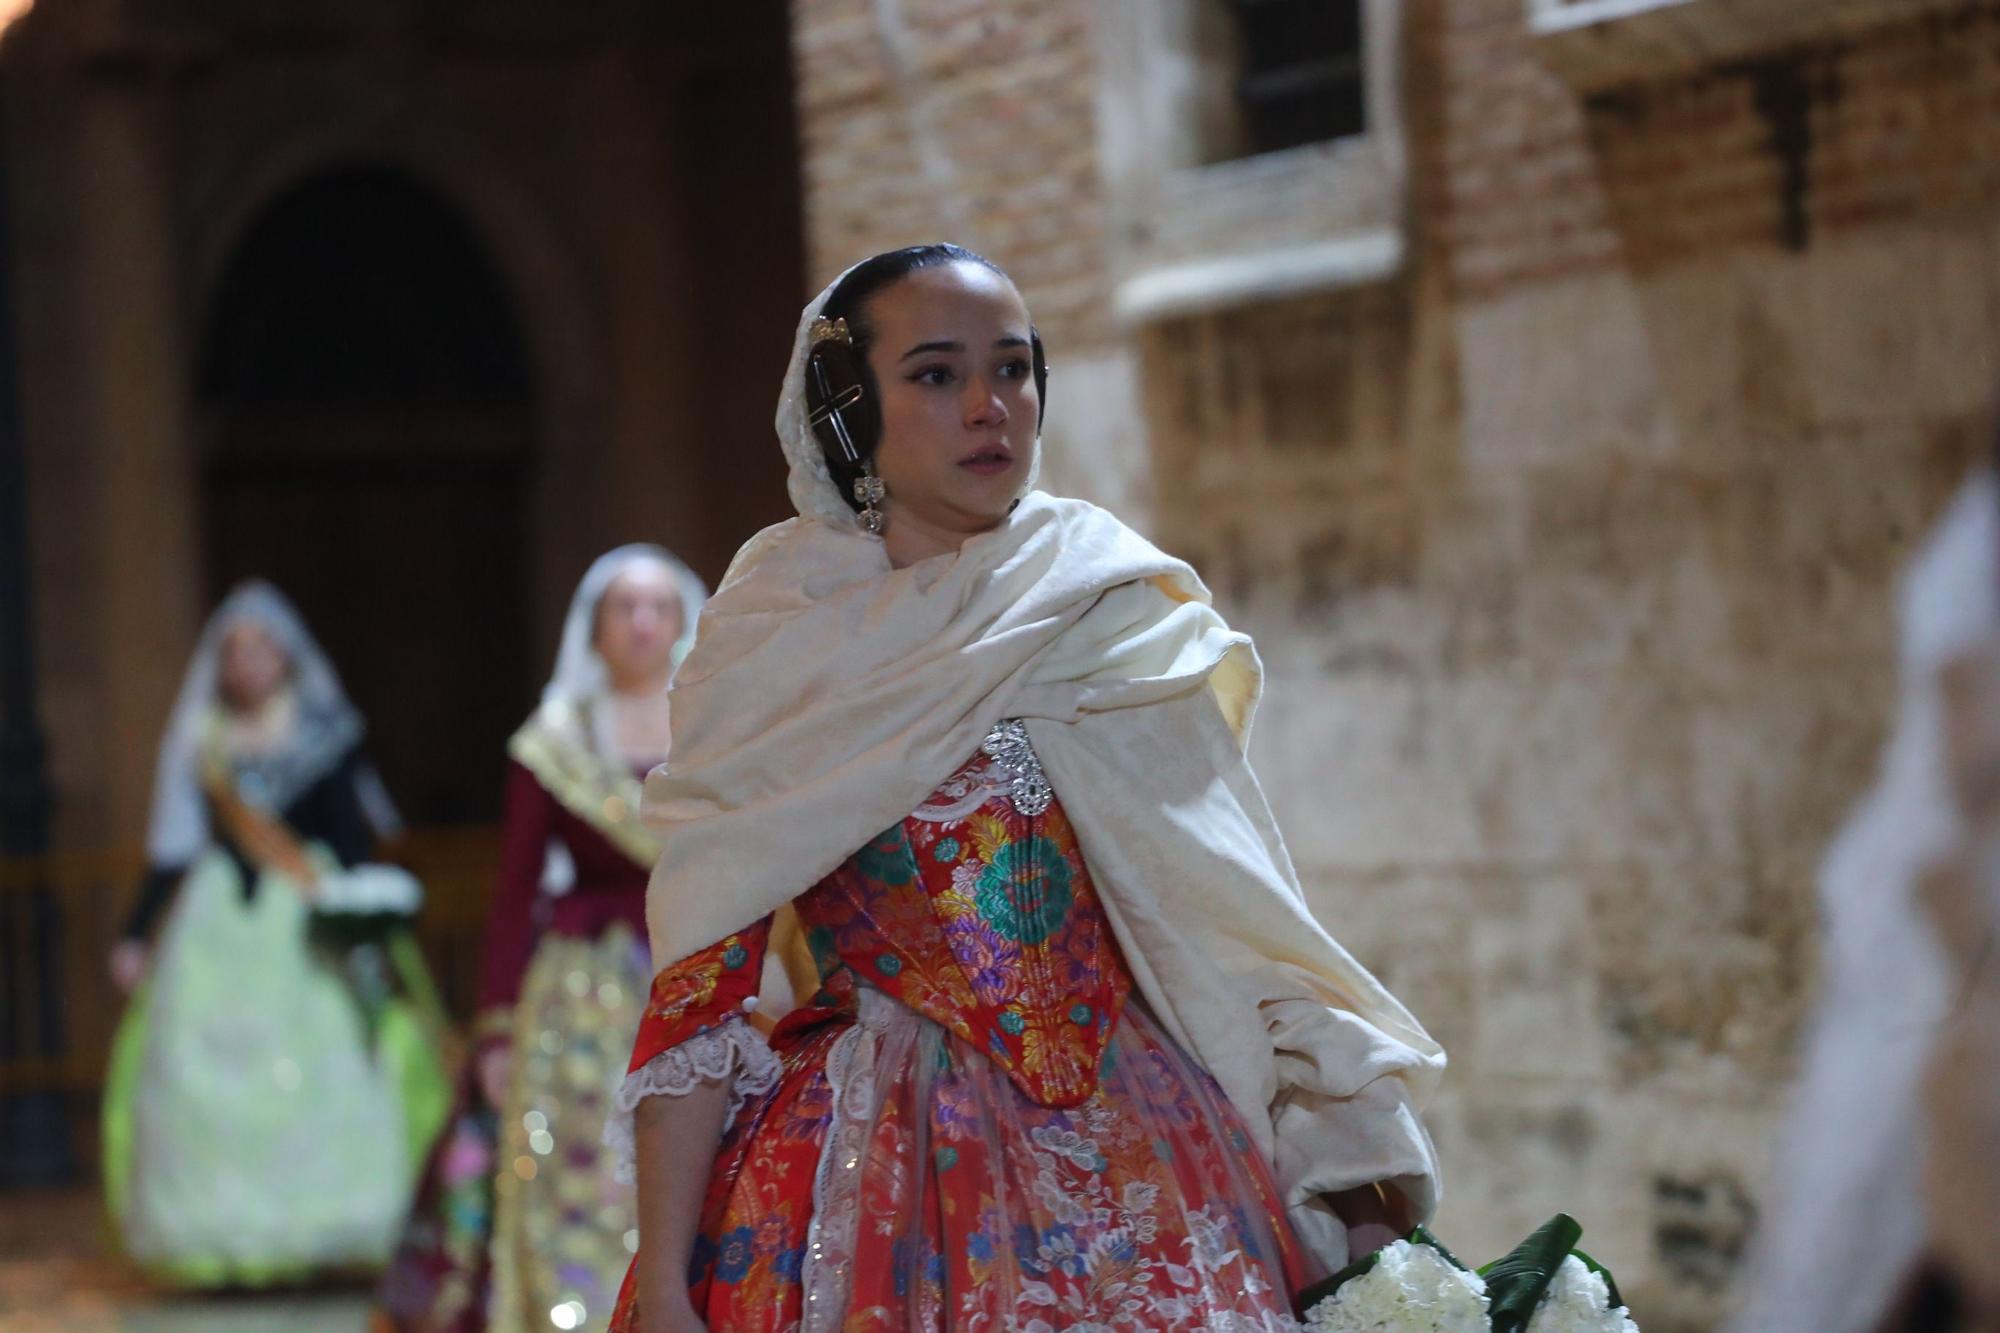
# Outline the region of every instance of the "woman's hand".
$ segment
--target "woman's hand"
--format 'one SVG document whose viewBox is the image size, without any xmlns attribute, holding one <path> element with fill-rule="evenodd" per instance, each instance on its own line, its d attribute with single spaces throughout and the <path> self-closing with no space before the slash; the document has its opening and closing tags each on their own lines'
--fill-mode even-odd
<svg viewBox="0 0 2000 1333">
<path fill-rule="evenodd" d="M 716 1144 L 720 1141 L 729 1091 L 720 1083 L 707 1082 L 684 1095 L 654 1095 L 641 1100 L 634 1115 L 640 1245 L 635 1272 L 638 1324 L 643 1333 L 698 1333 L 706 1328 L 687 1291 L 687 1276 Z"/>
<path fill-rule="evenodd" d="M 1386 1224 L 1372 1222 L 1349 1227 L 1348 1234 L 1350 1260 L 1357 1260 L 1382 1249 L 1403 1237 Z"/>
<path fill-rule="evenodd" d="M 706 1333 L 707 1326 L 693 1306 L 683 1281 L 671 1280 L 658 1290 L 653 1283 L 645 1283 L 638 1295 L 637 1326 L 640 1333 Z"/>
<path fill-rule="evenodd" d="M 481 1092 L 490 1106 L 497 1111 L 504 1110 L 513 1075 L 513 1050 L 510 1041 L 496 1040 L 482 1046 L 475 1055 L 477 1080 Z"/>
<path fill-rule="evenodd" d="M 145 976 L 149 960 L 149 950 L 144 942 L 134 939 L 125 939 L 114 945 L 109 956 L 109 971 L 114 982 L 123 993 L 129 994 L 138 986 Z"/>
<path fill-rule="evenodd" d="M 1388 1187 L 1368 1185 L 1344 1191 L 1331 1197 L 1333 1207 L 1347 1227 L 1350 1259 L 1358 1259 L 1373 1253 L 1408 1235 L 1414 1224 L 1409 1218 L 1400 1192 Z"/>
</svg>

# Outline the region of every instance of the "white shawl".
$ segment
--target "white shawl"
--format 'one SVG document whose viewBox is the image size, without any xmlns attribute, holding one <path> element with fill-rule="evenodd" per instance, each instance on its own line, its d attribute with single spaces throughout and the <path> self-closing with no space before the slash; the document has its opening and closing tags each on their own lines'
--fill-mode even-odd
<svg viewBox="0 0 2000 1333">
<path fill-rule="evenodd" d="M 897 571 L 830 493 L 748 542 L 702 615 L 697 643 L 674 682 L 675 755 L 648 779 L 644 812 L 666 847 L 652 878 L 647 912 L 654 958 L 676 961 L 790 903 L 882 830 L 901 821 L 973 753 L 996 721 L 1019 717 L 1066 811 L 1143 999 L 1168 1033 L 1213 1073 L 1272 1162 L 1301 1236 L 1325 1264 L 1345 1263 L 1346 1237 L 1318 1196 L 1374 1181 L 1396 1184 L 1423 1216 L 1436 1205 L 1436 1160 L 1418 1113 L 1443 1067 L 1443 1053 L 1405 1009 L 1313 920 L 1243 748 L 1262 683 L 1251 641 L 1226 627 L 1196 574 L 1093 505 L 1030 492 L 1004 524 L 945 555 Z M 825 295 L 806 310 L 779 416 L 797 499 L 824 479 L 797 392 L 806 328 Z"/>
</svg>

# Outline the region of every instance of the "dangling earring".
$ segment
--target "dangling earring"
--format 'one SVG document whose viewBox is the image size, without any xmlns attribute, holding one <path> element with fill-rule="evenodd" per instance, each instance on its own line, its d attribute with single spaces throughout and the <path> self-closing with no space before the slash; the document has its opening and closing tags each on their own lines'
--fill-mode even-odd
<svg viewBox="0 0 2000 1333">
<path fill-rule="evenodd" d="M 863 473 L 854 481 L 852 490 L 855 500 L 863 506 L 858 515 L 859 523 L 863 529 L 873 535 L 880 535 L 884 528 L 885 516 L 880 507 L 886 496 L 885 483 L 875 474 L 871 460 L 863 465 Z"/>
</svg>

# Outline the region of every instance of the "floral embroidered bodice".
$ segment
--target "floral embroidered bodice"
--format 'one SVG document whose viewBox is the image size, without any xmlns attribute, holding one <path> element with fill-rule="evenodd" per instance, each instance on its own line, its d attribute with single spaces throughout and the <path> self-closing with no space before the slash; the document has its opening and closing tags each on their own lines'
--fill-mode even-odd
<svg viewBox="0 0 2000 1333">
<path fill-rule="evenodd" d="M 982 748 L 912 814 L 874 839 L 794 903 L 822 981 L 822 991 L 790 1023 L 811 1022 L 854 1007 L 858 985 L 888 994 L 985 1052 L 1033 1101 L 1046 1106 L 1080 1105 L 1096 1091 L 1102 1054 L 1132 985 L 1068 820 L 1043 776 L 1019 721 L 994 727 Z M 730 1017 L 758 989 L 769 918 L 671 966 L 657 976 L 633 1067 Z"/>
</svg>

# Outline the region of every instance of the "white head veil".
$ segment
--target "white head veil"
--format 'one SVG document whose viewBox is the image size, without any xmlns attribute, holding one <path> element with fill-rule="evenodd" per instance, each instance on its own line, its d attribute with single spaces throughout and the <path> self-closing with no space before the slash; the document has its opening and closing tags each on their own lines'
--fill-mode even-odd
<svg viewBox="0 0 2000 1333">
<path fill-rule="evenodd" d="M 693 571 L 662 547 L 647 543 L 633 543 L 616 548 L 593 561 L 574 593 L 564 623 L 554 672 L 543 690 L 541 715 L 566 714 L 570 725 L 583 725 L 588 745 L 613 769 L 624 770 L 630 762 L 618 752 L 606 710 L 581 708 L 611 691 L 610 670 L 594 642 L 598 606 L 612 582 L 637 565 L 652 563 L 666 569 L 678 592 L 683 625 L 672 651 L 672 665 L 676 670 L 694 644 L 699 614 L 708 594 L 705 585 Z M 573 859 L 561 839 L 550 839 L 545 858 L 541 884 L 543 892 L 556 896 L 568 891 L 576 879 Z"/>
<path fill-rule="evenodd" d="M 679 594 L 683 624 L 671 657 L 676 669 L 694 644 L 699 613 L 707 597 L 706 587 L 693 571 L 663 548 L 649 543 L 633 543 L 616 548 L 593 561 L 574 593 L 565 619 L 554 672 L 542 692 L 542 702 L 576 704 L 604 694 L 610 687 L 610 670 L 595 645 L 595 622 L 598 605 L 611 582 L 636 564 L 657 563 L 669 573 Z"/>
<path fill-rule="evenodd" d="M 289 687 L 298 705 L 297 741 L 271 763 L 260 790 L 245 790 L 244 797 L 277 811 L 346 756 L 364 732 L 363 720 L 346 696 L 334 668 L 288 599 L 269 583 L 257 579 L 237 585 L 210 617 L 199 639 L 165 731 L 158 758 L 147 844 L 149 858 L 158 865 L 184 865 L 196 858 L 209 841 L 210 830 L 201 777 L 202 746 L 217 706 L 221 645 L 226 634 L 241 622 L 254 621 L 271 634 L 291 663 Z M 361 776 L 363 807 L 378 834 L 389 835 L 399 827 L 394 807 L 371 770 Z"/>
</svg>

